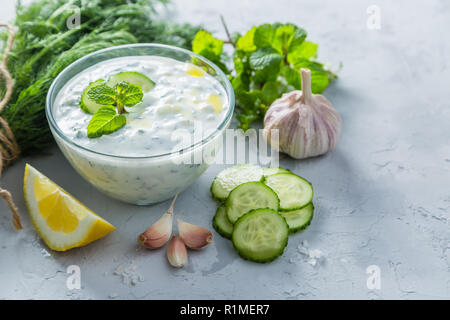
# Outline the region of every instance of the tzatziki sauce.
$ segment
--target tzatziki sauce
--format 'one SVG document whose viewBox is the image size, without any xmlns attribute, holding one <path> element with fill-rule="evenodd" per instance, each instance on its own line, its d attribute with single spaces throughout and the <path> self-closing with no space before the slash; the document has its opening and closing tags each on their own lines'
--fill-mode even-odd
<svg viewBox="0 0 450 320">
<path fill-rule="evenodd" d="M 231 120 L 230 94 L 224 88 L 232 88 L 223 74 L 215 74 L 215 70 L 207 72 L 193 64 L 166 57 L 148 55 L 150 56 L 128 56 L 101 61 L 81 71 L 66 82 L 56 95 L 51 111 L 59 133 L 51 126 L 52 133 L 61 150 L 72 165 L 84 178 L 98 189 L 109 196 L 130 203 L 142 205 L 150 204 L 169 199 L 189 186 L 205 171 L 210 163 L 204 159 L 213 159 L 218 152 L 224 132 Z M 106 81 L 113 75 L 124 72 L 139 72 L 152 80 L 156 85 L 143 95 L 143 101 L 132 107 L 125 107 L 127 123 L 115 132 L 95 138 L 88 138 L 87 127 L 93 115 L 84 112 L 79 105 L 82 93 L 90 83 L 102 79 Z M 186 53 L 186 61 L 191 57 Z"/>
<path fill-rule="evenodd" d="M 213 132 L 223 121 L 228 109 L 228 102 L 224 90 L 219 81 L 195 65 L 160 56 L 132 56 L 103 61 L 83 71 L 72 79 L 61 89 L 56 98 L 53 112 L 56 123 L 65 136 L 77 144 L 90 150 L 109 155 L 132 157 L 154 156 L 178 151 L 198 142 L 208 134 Z M 132 107 L 126 107 L 126 114 L 127 122 L 125 126 L 111 134 L 107 134 L 97 138 L 87 138 L 87 127 L 92 115 L 84 112 L 79 106 L 80 97 L 84 90 L 90 83 L 99 79 L 107 80 L 110 76 L 120 72 L 140 72 L 155 82 L 155 87 L 148 92 L 144 92 L 143 101 Z M 190 139 L 182 139 L 180 134 L 173 134 L 177 131 L 191 135 Z M 194 135 L 194 128 L 200 128 L 202 133 Z"/>
</svg>

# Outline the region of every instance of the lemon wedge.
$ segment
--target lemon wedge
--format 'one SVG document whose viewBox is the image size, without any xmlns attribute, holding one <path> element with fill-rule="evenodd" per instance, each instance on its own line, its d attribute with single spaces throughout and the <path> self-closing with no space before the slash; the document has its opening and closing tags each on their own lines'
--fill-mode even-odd
<svg viewBox="0 0 450 320">
<path fill-rule="evenodd" d="M 65 251 L 75 247 L 83 246 L 103 237 L 115 229 L 115 227 L 97 215 L 37 170 L 26 163 L 24 179 L 24 196 L 32 222 L 39 235 L 50 248 L 57 251 Z"/>
</svg>

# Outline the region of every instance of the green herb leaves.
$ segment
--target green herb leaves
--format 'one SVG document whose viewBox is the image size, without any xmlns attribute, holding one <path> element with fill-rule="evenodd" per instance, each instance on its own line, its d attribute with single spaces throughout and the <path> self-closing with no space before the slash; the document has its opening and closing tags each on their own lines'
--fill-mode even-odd
<svg viewBox="0 0 450 320">
<path fill-rule="evenodd" d="M 284 57 L 274 49 L 270 47 L 258 49 L 249 55 L 249 64 L 250 68 L 254 70 L 253 76 L 253 80 L 260 88 L 264 82 L 272 80 L 276 80 L 279 72 L 281 63 Z"/>
<path fill-rule="evenodd" d="M 120 103 L 124 105 L 124 106 L 131 107 L 135 105 L 141 101 L 143 97 L 143 93 L 141 87 L 137 85 L 132 84 L 128 84 L 125 82 L 121 82 L 117 84 L 116 90 L 118 94 L 117 98 L 119 102 Z"/>
<path fill-rule="evenodd" d="M 312 91 L 319 94 L 328 86 L 330 81 L 336 78 L 335 74 L 326 69 L 323 64 L 316 61 L 318 45 L 306 40 L 307 34 L 305 30 L 293 24 L 265 24 L 253 27 L 243 35 L 235 34 L 225 43 L 231 43 L 234 48 L 233 57 L 234 71 L 229 71 L 226 66 L 231 64 L 222 47 L 225 42 L 214 38 L 211 34 L 205 31 L 199 31 L 193 42 L 193 51 L 206 57 L 221 67 L 224 72 L 228 74 L 235 92 L 237 104 L 237 118 L 240 122 L 240 127 L 245 130 L 250 127 L 253 121 L 262 120 L 266 111 L 273 102 L 284 93 L 296 89 L 301 89 L 300 68 L 307 68 L 311 70 Z"/>
<path fill-rule="evenodd" d="M 101 84 L 92 88 L 88 91 L 88 99 L 96 103 L 104 105 L 111 105 L 115 103 L 115 98 L 116 92 L 111 88 L 105 84 Z"/>
<path fill-rule="evenodd" d="M 192 43 L 192 47 L 194 52 L 199 54 L 205 57 L 214 63 L 219 67 L 225 72 L 229 72 L 225 65 L 222 61 L 222 56 L 224 41 L 215 38 L 208 32 L 204 30 L 200 30 L 196 35 Z"/>
<path fill-rule="evenodd" d="M 213 57 L 219 56 L 222 52 L 224 42 L 215 38 L 208 32 L 204 30 L 200 30 L 197 34 L 193 41 L 192 45 L 193 51 L 199 54 L 208 58 L 212 56 Z"/>
<path fill-rule="evenodd" d="M 130 83 L 126 81 L 120 81 L 112 88 L 102 81 L 99 80 L 93 83 L 100 83 L 94 86 L 90 85 L 86 90 L 88 99 L 97 104 L 103 105 L 95 112 L 88 125 L 87 132 L 87 136 L 90 138 L 96 138 L 105 134 L 109 134 L 118 130 L 126 124 L 126 117 L 122 114 L 126 113 L 125 107 L 132 107 L 143 100 L 143 93 L 142 88 L 138 85 Z M 135 76 L 136 72 L 132 74 Z"/>
<path fill-rule="evenodd" d="M 132 84 L 128 84 L 128 82 L 123 81 L 116 84 L 115 90 L 104 83 L 93 87 L 89 90 L 87 94 L 89 99 L 98 104 L 106 105 L 110 105 L 117 104 L 120 114 L 126 112 L 123 107 L 125 106 L 130 107 L 134 106 L 141 101 L 143 97 L 143 93 L 141 87 L 137 85 Z"/>
<path fill-rule="evenodd" d="M 255 51 L 250 54 L 250 67 L 256 70 L 260 70 L 268 67 L 275 66 L 279 66 L 279 65 L 283 58 L 284 57 L 274 49 L 270 47 L 265 47 L 267 48 L 262 48 Z"/>
<path fill-rule="evenodd" d="M 22 155 L 41 153 L 54 142 L 44 111 L 47 93 L 52 82 L 61 71 L 76 60 L 88 54 L 108 47 L 136 43 L 162 43 L 190 49 L 195 35 L 200 28 L 187 24 L 178 24 L 168 19 L 161 19 L 156 8 L 167 0 L 131 0 L 127 1 L 107 0 L 82 1 L 78 0 L 36 0 L 17 2 L 17 14 L 14 20 L 16 32 L 13 49 L 9 56 L 7 68 L 14 80 L 14 93 L 1 115 L 9 124 L 20 147 Z M 69 4 L 76 5 L 81 18 L 81 25 L 76 28 L 67 28 L 67 21 L 74 12 Z M 5 48 L 7 40 L 6 30 L 0 29 L 0 48 Z M 0 79 L 0 97 L 5 93 L 4 81 Z M 130 81 L 130 83 L 141 84 L 137 82 Z"/>
<path fill-rule="evenodd" d="M 116 131 L 122 127 L 126 124 L 126 117 L 122 114 L 117 114 L 115 107 L 111 105 L 107 105 L 99 108 L 90 121 L 87 128 L 87 136 L 90 138 L 96 138 L 101 136 L 105 134 L 109 134 Z"/>
<path fill-rule="evenodd" d="M 274 31 L 274 37 L 272 46 L 279 52 L 286 56 L 290 55 L 296 51 L 301 46 L 307 35 L 306 31 L 303 29 L 291 24 L 287 24 L 277 27 Z"/>
</svg>

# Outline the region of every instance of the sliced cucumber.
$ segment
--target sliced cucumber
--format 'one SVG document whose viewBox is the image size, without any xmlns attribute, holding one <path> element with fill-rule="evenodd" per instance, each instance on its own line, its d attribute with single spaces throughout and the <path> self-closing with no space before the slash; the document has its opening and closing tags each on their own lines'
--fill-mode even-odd
<svg viewBox="0 0 450 320">
<path fill-rule="evenodd" d="M 151 79 L 144 75 L 138 72 L 121 72 L 111 76 L 108 80 L 106 84 L 111 87 L 113 88 L 117 85 L 116 84 L 120 82 L 125 81 L 131 84 L 139 85 L 142 89 L 143 92 L 147 92 L 151 90 L 155 85 L 155 84 Z"/>
<path fill-rule="evenodd" d="M 88 91 L 93 87 L 98 85 L 102 83 L 104 81 L 101 79 L 95 81 L 90 83 L 83 92 L 81 96 L 81 99 L 79 104 L 81 109 L 85 112 L 88 113 L 93 114 L 102 106 L 104 106 L 102 104 L 98 104 L 88 98 Z"/>
<path fill-rule="evenodd" d="M 280 213 L 284 216 L 289 227 L 289 232 L 294 233 L 304 229 L 310 224 L 313 217 L 314 207 L 312 202 L 302 208 L 297 210 L 287 211 L 281 211 Z"/>
<path fill-rule="evenodd" d="M 226 200 L 231 191 L 240 184 L 252 181 L 261 181 L 263 178 L 263 172 L 262 168 L 256 165 L 250 164 L 240 164 L 226 169 L 222 171 L 217 175 L 212 183 L 211 188 L 211 192 L 215 198 L 221 201 Z"/>
<path fill-rule="evenodd" d="M 217 232 L 221 235 L 226 238 L 231 239 L 232 234 L 233 230 L 233 226 L 229 221 L 227 217 L 226 212 L 225 206 L 220 206 L 217 210 L 213 220 L 213 226 Z"/>
<path fill-rule="evenodd" d="M 269 208 L 278 211 L 280 202 L 275 192 L 268 186 L 261 182 L 248 182 L 238 186 L 234 189 L 231 192 L 225 203 L 226 213 L 229 221 L 233 224 L 243 215 L 252 210 L 262 208 Z"/>
<path fill-rule="evenodd" d="M 232 241 L 235 248 L 242 258 L 257 262 L 270 262 L 282 254 L 288 242 L 289 228 L 284 217 L 274 210 L 265 208 L 253 210 L 240 217 L 234 226 L 232 236 Z"/>
<path fill-rule="evenodd" d="M 290 173 L 291 171 L 287 169 L 279 167 L 266 167 L 268 168 L 263 168 L 263 173 L 264 177 L 268 177 L 267 176 L 279 173 Z"/>
<path fill-rule="evenodd" d="M 310 203 L 313 197 L 313 189 L 311 184 L 306 180 L 292 173 L 279 173 L 277 174 L 271 175 L 265 178 L 265 184 L 274 190 L 280 199 L 280 210 L 287 211 L 300 209 Z"/>
</svg>

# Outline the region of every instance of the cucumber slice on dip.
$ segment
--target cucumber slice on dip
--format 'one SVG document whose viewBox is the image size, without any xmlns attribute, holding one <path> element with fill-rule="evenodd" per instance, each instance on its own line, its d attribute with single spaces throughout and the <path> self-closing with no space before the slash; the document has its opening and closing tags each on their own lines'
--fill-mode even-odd
<svg viewBox="0 0 450 320">
<path fill-rule="evenodd" d="M 81 99 L 79 104 L 81 109 L 85 112 L 90 114 L 94 114 L 101 106 L 104 106 L 102 104 L 98 104 L 93 101 L 89 99 L 87 94 L 90 89 L 95 86 L 99 85 L 104 81 L 101 79 L 95 81 L 90 83 L 83 92 L 81 96 Z"/>
<path fill-rule="evenodd" d="M 143 92 L 147 92 L 151 90 L 155 85 L 155 84 L 151 79 L 144 75 L 138 72 L 121 72 L 111 76 L 108 80 L 106 84 L 111 87 L 115 89 L 116 84 L 123 81 L 127 82 L 131 84 L 139 85 L 142 89 Z"/>
</svg>

